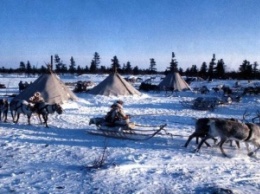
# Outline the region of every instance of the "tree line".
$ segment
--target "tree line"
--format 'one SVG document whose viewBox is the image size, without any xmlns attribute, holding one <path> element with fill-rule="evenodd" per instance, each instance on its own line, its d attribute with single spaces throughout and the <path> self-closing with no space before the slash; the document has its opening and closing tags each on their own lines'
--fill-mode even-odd
<svg viewBox="0 0 260 194">
<path fill-rule="evenodd" d="M 165 71 L 157 71 L 156 64 L 156 60 L 153 58 L 150 59 L 150 63 L 147 69 L 141 69 L 137 66 L 132 67 L 131 63 L 128 60 L 126 63 L 120 64 L 119 60 L 116 55 L 111 59 L 111 63 L 109 67 L 101 65 L 101 58 L 98 52 L 95 52 L 91 61 L 90 64 L 83 67 L 77 64 L 73 57 L 70 58 L 70 65 L 64 64 L 58 54 L 55 53 L 53 63 L 50 68 L 58 74 L 91 74 L 95 74 L 110 73 L 116 70 L 121 74 L 131 74 L 135 75 L 142 74 L 166 74 L 169 72 L 178 71 L 182 75 L 192 77 L 200 77 L 204 79 L 260 79 L 260 73 L 257 62 L 251 63 L 247 60 L 244 60 L 237 71 L 226 72 L 226 65 L 223 59 L 217 60 L 214 53 L 210 62 L 203 62 L 200 67 L 193 65 L 189 67 L 184 71 L 181 67 L 178 67 L 178 62 L 175 56 L 175 52 L 172 52 L 172 57 L 170 61 L 168 66 Z M 29 76 L 44 73 L 49 71 L 49 64 L 43 65 L 39 68 L 31 64 L 28 60 L 26 64 L 25 62 L 21 61 L 19 67 L 16 69 L 11 68 L 7 70 L 4 66 L 0 69 L 0 73 L 4 74 L 7 73 L 12 73 L 25 74 Z"/>
</svg>

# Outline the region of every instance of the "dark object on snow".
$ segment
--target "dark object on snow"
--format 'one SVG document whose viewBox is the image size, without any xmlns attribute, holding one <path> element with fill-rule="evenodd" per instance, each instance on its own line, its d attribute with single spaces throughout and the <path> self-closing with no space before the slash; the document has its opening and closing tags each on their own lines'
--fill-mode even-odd
<svg viewBox="0 0 260 194">
<path fill-rule="evenodd" d="M 4 122 L 8 121 L 7 120 L 7 116 L 9 108 L 9 104 L 7 100 L 8 99 L 0 99 L 0 122 L 2 119 L 2 113 L 3 115 Z"/>
<path fill-rule="evenodd" d="M 211 186 L 210 187 L 206 187 L 202 188 L 201 187 L 196 189 L 195 192 L 196 193 L 200 193 L 215 194 L 236 194 L 230 189 L 217 187 Z"/>
<path fill-rule="evenodd" d="M 6 88 L 5 84 L 0 84 L 0 89 L 2 89 Z"/>
<path fill-rule="evenodd" d="M 252 86 L 244 88 L 243 94 L 241 95 L 256 95 L 260 94 L 260 86 L 253 87 Z"/>
<path fill-rule="evenodd" d="M 159 87 L 156 85 L 144 82 L 142 82 L 139 87 L 139 90 L 148 91 L 159 91 Z"/>
<path fill-rule="evenodd" d="M 91 86 L 92 87 L 94 84 L 94 83 L 90 81 L 78 81 L 76 84 L 74 89 L 73 92 L 78 93 L 83 92 L 87 92 Z"/>
<path fill-rule="evenodd" d="M 217 97 L 198 97 L 192 101 L 181 101 L 181 103 L 183 106 L 197 110 L 213 110 L 219 105 L 224 104 L 223 100 Z"/>
<path fill-rule="evenodd" d="M 208 86 L 202 86 L 200 89 L 200 93 L 202 94 L 206 94 L 210 92 L 210 90 L 206 87 Z"/>
</svg>

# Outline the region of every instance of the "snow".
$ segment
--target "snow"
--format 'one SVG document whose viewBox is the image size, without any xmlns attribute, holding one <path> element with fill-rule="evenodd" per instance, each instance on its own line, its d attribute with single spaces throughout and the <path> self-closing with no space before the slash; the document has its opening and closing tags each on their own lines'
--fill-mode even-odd
<svg viewBox="0 0 260 194">
<path fill-rule="evenodd" d="M 255 157 L 249 157 L 244 145 L 239 149 L 234 146 L 223 145 L 229 157 L 223 157 L 218 147 L 208 148 L 204 145 L 198 154 L 193 152 L 196 147 L 194 139 L 187 148 L 183 147 L 188 137 L 194 130 L 195 119 L 203 117 L 224 117 L 241 119 L 245 110 L 252 113 L 248 116 L 248 120 L 254 116 L 259 107 L 259 96 L 245 96 L 242 101 L 217 107 L 214 111 L 197 111 L 181 106 L 180 101 L 194 99 L 202 94 L 191 92 L 181 92 L 171 95 L 167 95 L 163 92 L 147 92 L 140 97 L 136 96 L 107 97 L 90 95 L 86 93 L 78 93 L 79 102 L 71 102 L 63 105 L 65 112 L 60 115 L 54 114 L 49 117 L 49 129 L 40 124 L 36 116 L 31 119 L 32 124 L 28 126 L 26 117 L 21 116 L 18 124 L 13 124 L 9 113 L 7 123 L 0 122 L 0 193 L 133 193 L 137 194 L 166 193 L 228 193 L 231 189 L 232 193 L 259 193 L 260 187 L 259 158 Z M 95 125 L 89 125 L 90 118 L 104 116 L 113 102 L 118 99 L 123 100 L 125 112 L 132 115 L 131 120 L 136 123 L 152 126 L 156 126 L 167 123 L 166 129 L 172 136 L 167 135 L 163 132 L 148 140 L 144 141 L 125 140 L 92 135 L 85 131 L 95 129 Z M 4 95 L 11 92 L 17 92 L 19 79 L 31 81 L 37 79 L 13 76 L 1 77 L 0 83 L 7 84 L 8 89 L 1 89 L 0 94 Z M 206 82 L 195 82 L 190 86 L 195 87 L 206 85 L 210 88 L 223 84 L 233 86 L 236 80 L 217 80 L 210 83 Z M 60 77 L 65 82 L 71 82 L 86 78 L 98 83 L 106 77 L 89 75 L 84 77 Z M 105 152 L 104 164 L 99 168 L 90 168 L 102 157 Z M 212 90 L 209 95 L 216 95 Z M 244 85 L 248 84 L 244 81 Z"/>
</svg>

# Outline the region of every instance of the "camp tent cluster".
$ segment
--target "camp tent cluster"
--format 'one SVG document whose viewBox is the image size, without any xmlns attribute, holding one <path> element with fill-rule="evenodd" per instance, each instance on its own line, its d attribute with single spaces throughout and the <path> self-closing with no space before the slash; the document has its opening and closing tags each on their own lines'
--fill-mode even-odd
<svg viewBox="0 0 260 194">
<path fill-rule="evenodd" d="M 97 95 L 113 96 L 126 95 L 136 95 L 140 96 L 142 94 L 137 90 L 128 82 L 118 73 L 116 71 L 112 73 L 109 76 L 101 82 L 89 92 L 90 94 Z M 191 90 L 190 86 L 186 82 L 180 75 L 178 72 L 171 72 L 160 82 L 159 86 L 160 90 L 163 90 L 171 88 L 172 90 L 176 91 Z"/>
<path fill-rule="evenodd" d="M 64 103 L 70 100 L 76 100 L 77 98 L 75 94 L 64 84 L 54 72 L 50 71 L 49 73 L 43 74 L 31 84 L 24 90 L 13 99 L 27 100 L 36 92 L 40 92 L 45 101 L 49 103 Z M 97 95 L 112 96 L 118 96 L 135 95 L 139 96 L 142 94 L 136 89 L 128 82 L 116 71 L 112 73 L 95 87 L 89 91 L 89 94 Z M 178 72 L 169 73 L 160 83 L 158 87 L 162 90 L 166 88 L 171 88 L 174 90 L 179 91 L 186 90 L 186 89 L 190 90 L 190 87 L 180 75 Z"/>
</svg>

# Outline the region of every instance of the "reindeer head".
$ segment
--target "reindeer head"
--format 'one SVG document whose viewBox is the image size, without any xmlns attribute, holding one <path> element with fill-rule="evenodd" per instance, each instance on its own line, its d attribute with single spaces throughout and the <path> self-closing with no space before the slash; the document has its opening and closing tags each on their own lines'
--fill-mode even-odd
<svg viewBox="0 0 260 194">
<path fill-rule="evenodd" d="M 62 114 L 63 112 L 63 110 L 60 104 L 55 104 L 56 110 L 56 111 L 58 114 Z"/>
<path fill-rule="evenodd" d="M 95 119 L 96 118 L 91 118 L 89 122 L 89 125 L 94 124 L 96 124 Z"/>
<path fill-rule="evenodd" d="M 99 126 L 105 121 L 104 118 L 91 118 L 89 122 L 89 125 L 94 124 L 97 126 Z"/>
</svg>

